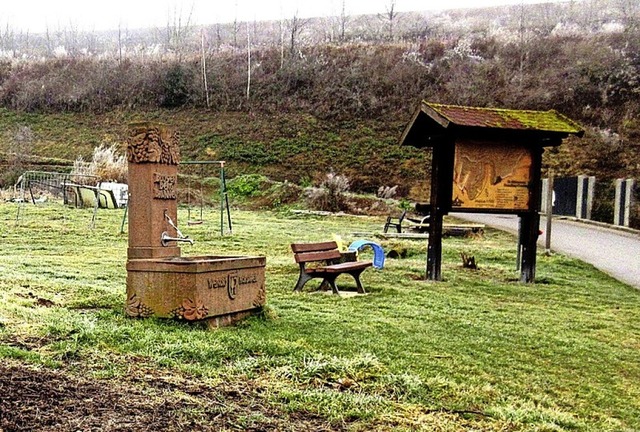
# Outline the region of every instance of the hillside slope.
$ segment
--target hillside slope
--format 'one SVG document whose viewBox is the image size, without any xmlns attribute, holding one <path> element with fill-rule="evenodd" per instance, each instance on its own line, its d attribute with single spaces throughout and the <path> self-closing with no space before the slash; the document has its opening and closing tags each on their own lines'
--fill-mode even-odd
<svg viewBox="0 0 640 432">
<path fill-rule="evenodd" d="M 401 192 L 405 193 L 426 181 L 428 170 L 428 153 L 398 146 L 398 139 L 404 125 L 398 121 L 390 123 L 372 120 L 350 121 L 329 121 L 302 114 L 265 114 L 228 112 L 216 113 L 203 109 L 157 110 L 149 111 L 113 111 L 102 113 L 29 114 L 0 109 L 0 130 L 15 131 L 20 125 L 29 127 L 33 134 L 32 142 L 23 146 L 23 155 L 60 158 L 70 163 L 79 156 L 89 159 L 94 147 L 102 144 L 116 144 L 124 153 L 128 122 L 150 120 L 165 123 L 177 129 L 181 135 L 182 160 L 225 160 L 231 177 L 238 174 L 259 173 L 278 181 L 286 180 L 298 183 L 312 183 L 332 171 L 346 175 L 355 190 L 372 191 L 381 186 L 401 185 Z M 5 186 L 9 185 L 18 172 L 12 172 L 11 159 L 6 156 L 15 151 L 9 139 L 0 143 L 0 151 L 5 154 Z M 20 169 L 29 163 L 22 163 Z"/>
</svg>

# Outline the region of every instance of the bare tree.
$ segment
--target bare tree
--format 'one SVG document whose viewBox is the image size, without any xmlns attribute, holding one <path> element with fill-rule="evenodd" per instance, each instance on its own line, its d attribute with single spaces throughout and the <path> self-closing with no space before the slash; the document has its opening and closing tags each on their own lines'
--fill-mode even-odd
<svg viewBox="0 0 640 432">
<path fill-rule="evenodd" d="M 45 37 L 46 43 L 47 55 L 52 55 L 53 51 L 54 48 L 52 39 L 48 24 L 47 23 L 45 30 Z"/>
<path fill-rule="evenodd" d="M 118 48 L 118 62 L 120 63 L 122 62 L 123 52 L 123 44 L 122 25 L 122 21 L 120 21 L 118 25 L 118 42 L 117 40 Z"/>
<path fill-rule="evenodd" d="M 4 33 L 3 34 L 0 28 L 0 46 L 3 50 L 11 52 L 12 57 L 16 57 L 17 54 L 16 49 L 17 49 L 16 44 L 16 36 L 14 30 L 10 26 L 9 21 L 7 21 L 5 27 Z"/>
<path fill-rule="evenodd" d="M 337 40 L 341 42 L 345 41 L 345 34 L 347 25 L 351 17 L 347 15 L 346 10 L 346 0 L 341 0 L 341 8 L 338 13 L 334 8 L 331 12 L 331 17 L 327 18 L 327 24 L 325 27 L 329 29 L 329 34 L 325 36 L 325 40 L 333 41 Z"/>
<path fill-rule="evenodd" d="M 208 89 L 207 74 L 206 58 L 205 41 L 205 31 L 203 28 L 201 31 L 201 44 L 202 66 L 202 74 L 204 90 L 206 103 L 206 107 L 210 109 L 210 101 Z"/>
<path fill-rule="evenodd" d="M 280 51 L 280 68 L 281 70 L 284 64 L 285 40 L 285 21 L 282 17 L 279 21 Z"/>
<path fill-rule="evenodd" d="M 539 5 L 539 16 L 538 14 L 539 27 L 543 29 L 545 34 L 549 34 L 553 29 L 558 22 L 559 18 L 558 9 L 557 4 L 549 3 L 543 3 Z"/>
<path fill-rule="evenodd" d="M 523 91 L 525 70 L 529 59 L 529 45 L 530 37 L 528 29 L 528 10 L 522 2 L 518 7 L 518 45 L 519 53 L 517 77 L 517 87 L 519 91 Z"/>
<path fill-rule="evenodd" d="M 82 33 L 84 37 L 86 46 L 86 55 L 90 56 L 97 53 L 99 46 L 98 38 L 96 34 L 95 29 L 91 31 L 87 31 Z"/>
<path fill-rule="evenodd" d="M 309 20 L 300 18 L 298 10 L 297 9 L 292 18 L 288 23 L 289 25 L 290 53 L 293 55 L 299 43 L 299 39 L 302 32 L 309 22 Z"/>
<path fill-rule="evenodd" d="M 383 14 L 379 14 L 378 17 L 385 22 L 387 29 L 387 36 L 389 41 L 394 41 L 394 29 L 397 19 L 398 13 L 396 9 L 396 0 L 390 0 L 388 4 L 385 7 L 387 11 Z"/>
<path fill-rule="evenodd" d="M 232 31 L 233 35 L 233 46 L 237 48 L 238 44 L 237 38 L 239 30 L 238 15 L 238 1 L 236 0 L 235 3 L 235 13 Z"/>
<path fill-rule="evenodd" d="M 246 98 L 248 101 L 250 97 L 251 77 L 251 34 L 250 29 L 248 21 L 246 24 L 247 38 L 247 81 L 246 94 Z"/>
<path fill-rule="evenodd" d="M 182 13 L 182 8 L 179 12 L 176 5 L 174 6 L 173 13 L 169 12 L 167 26 L 167 46 L 178 55 L 178 61 L 181 61 L 184 49 L 184 46 L 187 38 L 192 29 L 191 24 L 194 8 L 194 3 L 192 3 L 188 14 L 185 18 Z"/>
<path fill-rule="evenodd" d="M 583 13 L 583 26 L 588 29 L 597 28 L 599 24 L 598 22 L 599 14 L 599 10 L 601 9 L 600 0 L 584 0 L 582 9 Z"/>
<path fill-rule="evenodd" d="M 78 54 L 79 50 L 79 35 L 78 24 L 71 20 L 69 22 L 69 26 L 63 29 L 64 47 L 69 55 L 74 57 Z"/>
<path fill-rule="evenodd" d="M 633 29 L 637 28 L 640 20 L 640 6 L 636 0 L 616 0 L 616 8 L 621 16 L 623 22 L 628 29 Z"/>
<path fill-rule="evenodd" d="M 216 25 L 216 50 L 218 50 L 222 44 L 222 34 L 221 29 L 222 31 L 221 25 L 222 24 L 218 23 Z"/>
<path fill-rule="evenodd" d="M 346 27 L 349 21 L 350 17 L 346 12 L 346 0 L 342 0 L 342 4 L 339 22 L 339 39 L 342 43 L 343 42 L 345 41 L 345 37 Z"/>
<path fill-rule="evenodd" d="M 21 31 L 20 36 L 21 42 L 21 46 L 23 50 L 23 51 L 28 52 L 30 51 L 30 34 L 28 30 L 25 32 Z"/>
</svg>

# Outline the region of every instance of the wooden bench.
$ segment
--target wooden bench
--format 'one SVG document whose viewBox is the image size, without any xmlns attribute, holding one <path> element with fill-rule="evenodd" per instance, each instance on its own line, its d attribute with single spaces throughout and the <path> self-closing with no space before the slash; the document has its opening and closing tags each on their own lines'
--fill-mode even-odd
<svg viewBox="0 0 640 432">
<path fill-rule="evenodd" d="M 405 209 L 396 219 L 392 216 L 387 217 L 383 230 L 384 233 L 388 233 L 390 227 L 394 227 L 397 233 L 403 233 L 403 222 L 404 224 L 406 230 L 422 233 L 429 231 L 430 221 L 430 215 L 423 215 L 418 218 L 411 218 Z"/>
<path fill-rule="evenodd" d="M 407 212 L 405 209 L 398 217 L 388 216 L 385 224 L 383 230 L 384 233 L 387 233 L 390 227 L 392 227 L 396 229 L 397 233 L 401 233 L 402 231 L 402 223 L 405 217 L 406 217 Z"/>
<path fill-rule="evenodd" d="M 372 261 L 363 261 L 341 262 L 342 254 L 338 249 L 335 241 L 330 242 L 312 243 L 303 243 L 291 244 L 292 249 L 296 263 L 298 263 L 300 268 L 300 275 L 293 291 L 301 291 L 306 283 L 313 278 L 322 278 L 323 280 L 320 287 L 329 286 L 332 290 L 334 294 L 339 294 L 335 281 L 340 274 L 347 273 L 351 275 L 355 280 L 358 293 L 366 293 L 360 281 L 360 275 L 364 270 L 372 265 Z M 318 265 L 307 268 L 308 263 L 315 263 Z"/>
</svg>

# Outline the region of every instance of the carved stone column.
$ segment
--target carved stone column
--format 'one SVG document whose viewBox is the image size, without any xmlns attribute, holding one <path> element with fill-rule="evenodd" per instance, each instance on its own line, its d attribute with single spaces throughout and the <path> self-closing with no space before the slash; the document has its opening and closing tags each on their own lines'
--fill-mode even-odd
<svg viewBox="0 0 640 432">
<path fill-rule="evenodd" d="M 127 153 L 128 159 L 129 206 L 128 211 L 129 241 L 128 258 L 135 259 L 180 256 L 180 248 L 173 243 L 165 247 L 161 244 L 162 233 L 166 232 L 172 236 L 176 235 L 175 230 L 170 224 L 168 218 L 177 226 L 177 165 L 179 161 L 179 136 L 165 125 L 146 122 L 130 124 Z"/>
</svg>

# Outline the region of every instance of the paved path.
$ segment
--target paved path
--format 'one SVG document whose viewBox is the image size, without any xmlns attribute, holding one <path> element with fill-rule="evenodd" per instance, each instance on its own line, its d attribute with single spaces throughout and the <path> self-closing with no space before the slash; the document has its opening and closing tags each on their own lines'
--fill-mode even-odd
<svg viewBox="0 0 640 432">
<path fill-rule="evenodd" d="M 640 289 L 640 234 L 612 229 L 598 225 L 593 225 L 575 221 L 554 219 L 551 232 L 551 249 L 582 260 L 591 264 L 597 268 L 623 282 Z M 518 222 L 518 217 L 510 215 L 467 214 L 452 213 L 451 216 L 480 223 L 517 234 Z M 546 229 L 546 218 L 541 216 L 540 229 Z M 539 237 L 539 247 L 544 247 L 545 235 Z"/>
</svg>

